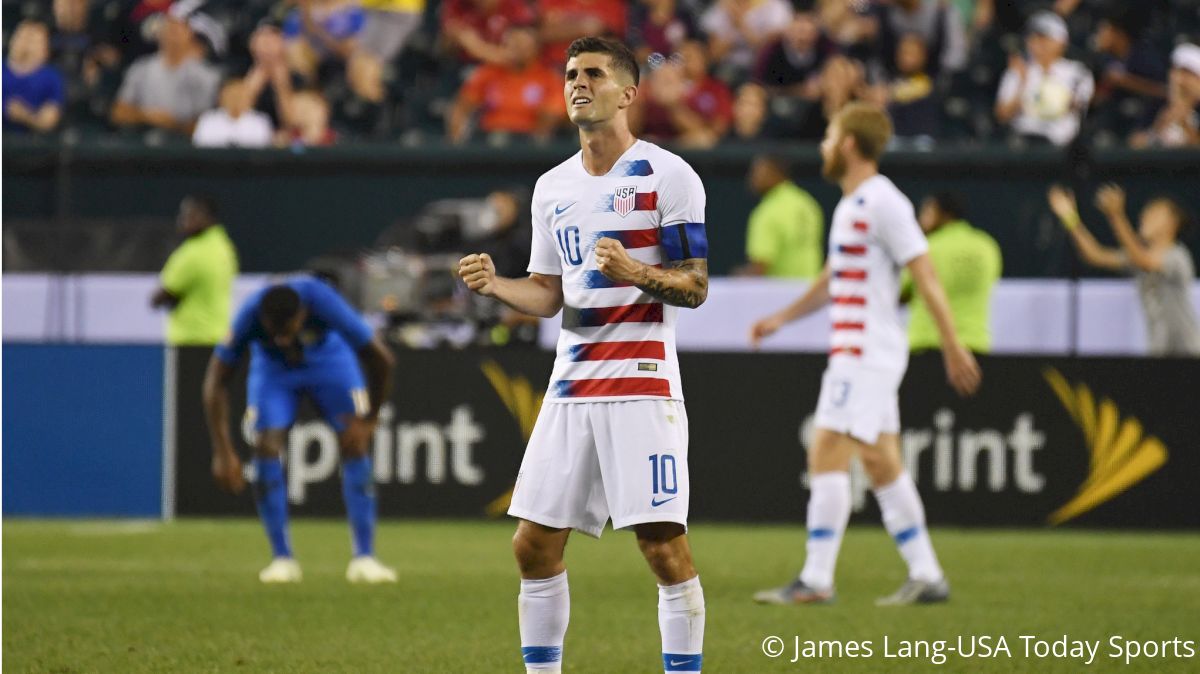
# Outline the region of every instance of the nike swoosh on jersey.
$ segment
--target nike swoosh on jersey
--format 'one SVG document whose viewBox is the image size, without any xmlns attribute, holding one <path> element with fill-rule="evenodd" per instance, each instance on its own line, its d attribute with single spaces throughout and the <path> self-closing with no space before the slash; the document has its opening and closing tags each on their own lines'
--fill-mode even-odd
<svg viewBox="0 0 1200 674">
<path fill-rule="evenodd" d="M 661 501 L 652 498 L 651 503 L 652 507 L 657 507 L 662 505 L 677 498 L 677 496 L 674 496 Z"/>
<path fill-rule="evenodd" d="M 560 215 L 567 210 L 577 202 L 572 202 L 566 206 L 561 208 L 557 206 L 555 208 L 555 215 Z"/>
</svg>

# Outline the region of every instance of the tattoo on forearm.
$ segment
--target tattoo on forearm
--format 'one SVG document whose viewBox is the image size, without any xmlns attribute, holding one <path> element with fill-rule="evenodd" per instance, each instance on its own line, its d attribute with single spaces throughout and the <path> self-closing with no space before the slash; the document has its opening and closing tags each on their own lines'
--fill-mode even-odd
<svg viewBox="0 0 1200 674">
<path fill-rule="evenodd" d="M 708 285 L 707 260 L 696 258 L 681 261 L 671 268 L 658 269 L 647 266 L 642 272 L 642 278 L 634 285 L 643 291 L 668 304 L 688 308 L 696 308 L 706 300 Z"/>
</svg>

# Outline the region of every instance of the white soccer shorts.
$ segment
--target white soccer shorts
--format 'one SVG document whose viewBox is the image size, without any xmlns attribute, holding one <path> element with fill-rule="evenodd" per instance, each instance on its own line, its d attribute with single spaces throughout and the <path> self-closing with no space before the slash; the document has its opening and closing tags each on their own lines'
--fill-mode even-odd
<svg viewBox="0 0 1200 674">
<path fill-rule="evenodd" d="M 831 364 L 823 375 L 815 422 L 817 427 L 849 435 L 869 445 L 874 445 L 881 433 L 900 433 L 900 417 L 898 403 L 898 389 L 904 375 L 862 367 L 840 364 Z"/>
<path fill-rule="evenodd" d="M 615 530 L 649 522 L 674 522 L 686 526 L 690 492 L 687 461 L 688 422 L 683 402 L 673 400 L 636 400 L 626 401 L 579 403 L 549 403 L 542 406 L 522 461 L 508 515 L 555 528 L 570 528 L 599 538 L 610 516 Z"/>
</svg>

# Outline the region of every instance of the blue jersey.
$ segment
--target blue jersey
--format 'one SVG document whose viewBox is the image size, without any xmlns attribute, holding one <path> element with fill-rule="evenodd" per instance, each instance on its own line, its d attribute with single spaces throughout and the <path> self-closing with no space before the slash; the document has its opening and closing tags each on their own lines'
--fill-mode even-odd
<svg viewBox="0 0 1200 674">
<path fill-rule="evenodd" d="M 354 360 L 353 354 L 373 340 L 372 330 L 362 317 L 328 284 L 316 278 L 303 277 L 285 283 L 299 294 L 302 305 L 307 308 L 307 318 L 297 338 L 302 346 L 302 362 L 290 364 L 265 331 L 259 317 L 261 300 L 267 289 L 263 289 L 253 294 L 237 312 L 228 340 L 216 347 L 215 355 L 229 365 L 237 364 L 249 346 L 256 365 L 265 365 L 269 369 L 296 369 L 335 361 Z"/>
</svg>

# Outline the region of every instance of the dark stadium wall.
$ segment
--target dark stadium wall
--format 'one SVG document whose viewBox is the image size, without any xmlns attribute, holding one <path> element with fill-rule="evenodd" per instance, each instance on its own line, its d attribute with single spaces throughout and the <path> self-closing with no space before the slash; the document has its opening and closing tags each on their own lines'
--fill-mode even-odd
<svg viewBox="0 0 1200 674">
<path fill-rule="evenodd" d="M 2 209 L 6 223 L 159 217 L 164 219 L 163 236 L 170 236 L 170 224 L 182 195 L 195 191 L 212 193 L 219 199 L 246 271 L 289 271 L 322 254 L 357 250 L 372 244 L 385 227 L 413 216 L 424 204 L 439 198 L 478 197 L 501 185 L 532 184 L 540 174 L 574 152 L 574 147 L 455 148 L 345 147 L 296 154 L 286 151 L 204 151 L 187 148 L 150 148 L 117 143 L 68 147 L 16 139 L 3 145 L 3 178 L 7 187 Z M 1006 277 L 1068 276 L 1076 272 L 1063 232 L 1044 206 L 1047 184 L 1058 181 L 1094 187 L 1104 180 L 1118 180 L 1127 186 L 1132 208 L 1154 193 L 1172 191 L 1200 213 L 1200 155 L 1195 152 L 1156 152 L 1102 151 L 1069 164 L 1053 150 L 1012 151 L 991 149 L 889 154 L 883 167 L 914 200 L 936 190 L 956 190 L 967 196 L 972 221 L 992 233 L 1004 251 Z M 707 216 L 713 273 L 722 274 L 743 261 L 746 217 L 757 201 L 745 186 L 745 173 L 756 151 L 780 149 L 747 146 L 684 154 L 705 181 L 708 200 Z M 815 148 L 783 150 L 794 161 L 796 180 L 819 200 L 828 218 L 838 197 L 837 189 L 821 180 Z M 1080 199 L 1086 220 L 1102 242 L 1113 239 L 1085 195 Z M 162 260 L 146 260 L 146 270 L 155 270 Z"/>
<path fill-rule="evenodd" d="M 992 358 L 984 360 L 985 386 L 976 398 L 962 401 L 950 392 L 938 356 L 914 358 L 901 393 L 903 444 L 909 468 L 924 496 L 930 522 L 939 525 L 1200 528 L 1200 512 L 1192 501 L 1194 475 L 1200 474 L 1200 456 L 1192 449 L 1200 427 L 1192 392 L 1200 370 L 1197 360 Z M 388 517 L 502 517 L 553 360 L 537 350 L 508 349 L 491 351 L 405 351 L 398 354 L 396 390 L 373 447 L 381 513 Z M 819 356 L 684 353 L 680 357 L 690 422 L 691 513 L 695 520 L 803 523 L 805 450 L 825 359 Z M 200 403 L 200 384 L 208 352 L 184 348 L 178 355 L 176 492 L 179 515 L 253 515 L 250 496 L 230 496 L 218 491 L 209 478 L 209 452 Z M 292 432 L 289 443 L 289 496 L 294 511 L 303 516 L 342 516 L 335 437 L 310 416 Z M 861 474 L 853 476 L 856 522 L 878 521 L 878 513 Z"/>
</svg>

